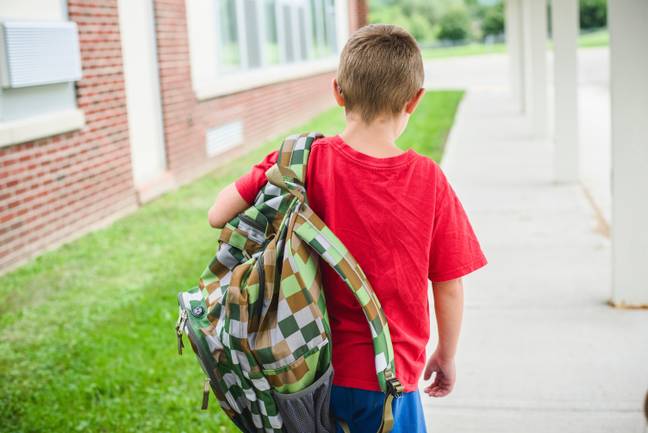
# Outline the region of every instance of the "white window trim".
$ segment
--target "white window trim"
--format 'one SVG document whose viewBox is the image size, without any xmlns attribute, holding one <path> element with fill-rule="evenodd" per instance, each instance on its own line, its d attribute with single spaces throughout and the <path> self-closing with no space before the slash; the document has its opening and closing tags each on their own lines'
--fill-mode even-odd
<svg viewBox="0 0 648 433">
<path fill-rule="evenodd" d="M 198 87 L 194 87 L 194 91 L 198 100 L 203 100 L 235 93 L 270 84 L 306 77 L 336 70 L 338 61 L 337 57 L 328 59 L 322 59 L 315 61 L 309 61 L 254 70 L 239 74 L 230 76 L 222 77 L 211 82 L 207 82 Z"/>
<path fill-rule="evenodd" d="M 0 120 L 0 148 L 44 138 L 46 138 L 81 129 L 85 127 L 85 116 L 83 111 L 77 108 L 70 108 L 70 109 L 41 114 L 13 120 Z M 59 0 L 61 13 L 60 17 L 56 17 L 57 20 L 69 21 L 67 0 Z M 76 94 L 75 95 L 75 106 L 77 105 Z M 0 89 L 0 96 L 3 90 Z"/>
<path fill-rule="evenodd" d="M 77 109 L 71 109 L 69 110 L 61 111 L 10 121 L 4 121 L 0 122 L 0 147 L 31 141 L 37 139 L 58 135 L 67 132 L 80 129 L 85 126 L 85 117 L 82 111 Z"/>
<path fill-rule="evenodd" d="M 338 63 L 338 54 L 325 58 L 264 67 L 259 69 L 238 72 L 230 75 L 218 76 L 215 56 L 204 53 L 215 53 L 216 35 L 214 25 L 206 18 L 216 15 L 211 0 L 186 0 L 192 79 L 192 84 L 195 95 L 199 101 L 227 95 L 251 89 L 262 86 L 320 74 L 335 71 Z M 348 21 L 348 5 L 347 0 L 337 0 L 335 4 L 338 47 L 341 49 L 349 35 Z M 279 46 L 281 51 L 283 35 L 283 13 L 279 13 L 277 18 Z M 280 51 L 283 62 L 285 54 Z M 308 11 L 304 17 L 308 19 Z M 278 1 L 275 7 L 282 3 Z M 209 30 L 203 30 L 210 25 Z M 239 43 L 244 43 L 239 38 Z"/>
</svg>

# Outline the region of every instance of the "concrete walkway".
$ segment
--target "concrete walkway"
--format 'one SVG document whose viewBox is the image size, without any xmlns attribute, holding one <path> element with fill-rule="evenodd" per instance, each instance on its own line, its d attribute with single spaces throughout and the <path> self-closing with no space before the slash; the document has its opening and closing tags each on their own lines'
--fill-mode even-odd
<svg viewBox="0 0 648 433">
<path fill-rule="evenodd" d="M 468 88 L 449 140 L 443 167 L 469 214 L 489 262 L 488 266 L 465 279 L 466 305 L 464 325 L 457 361 L 458 381 L 454 393 L 443 399 L 432 399 L 422 394 L 430 433 L 450 433 L 537 433 L 641 433 L 648 430 L 642 414 L 643 400 L 648 390 L 648 310 L 614 310 L 605 304 L 610 294 L 610 241 L 598 231 L 596 216 L 580 185 L 554 185 L 551 180 L 551 143 L 531 139 L 525 119 L 517 113 L 506 86 L 505 59 L 486 56 L 481 60 L 466 60 L 472 71 L 501 71 L 504 75 L 482 77 L 476 82 L 447 86 L 458 75 L 451 70 L 467 71 L 459 59 L 449 66 L 445 75 L 441 63 L 428 65 L 428 86 Z"/>
</svg>

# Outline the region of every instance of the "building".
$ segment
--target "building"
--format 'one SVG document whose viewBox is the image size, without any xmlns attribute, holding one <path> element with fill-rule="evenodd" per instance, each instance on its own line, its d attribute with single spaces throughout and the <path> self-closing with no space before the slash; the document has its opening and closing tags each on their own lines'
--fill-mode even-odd
<svg viewBox="0 0 648 433">
<path fill-rule="evenodd" d="M 337 56 L 349 33 L 366 22 L 366 5 L 360 0 L 8 0 L 0 2 L 0 270 L 7 270 L 33 256 L 133 211 L 142 203 L 198 177 L 267 138 L 305 120 L 332 104 L 329 88 L 337 62 Z"/>
<path fill-rule="evenodd" d="M 537 137 L 544 138 L 551 135 L 554 140 L 554 178 L 559 183 L 581 183 L 590 188 L 583 171 L 597 171 L 598 176 L 604 179 L 604 187 L 598 187 L 593 197 L 609 229 L 612 245 L 612 289 L 611 304 L 623 307 L 648 307 L 648 231 L 645 226 L 648 219 L 648 80 L 648 57 L 645 53 L 645 44 L 648 39 L 648 3 L 644 0 L 612 0 L 608 2 L 608 17 L 610 37 L 610 99 L 609 103 L 610 129 L 603 155 L 594 165 L 582 159 L 584 146 L 578 135 L 579 116 L 577 66 L 578 0 L 552 1 L 553 63 L 553 96 L 549 92 L 547 73 L 547 0 L 506 0 L 507 45 L 510 57 L 512 88 L 520 107 L 526 114 Z"/>
</svg>

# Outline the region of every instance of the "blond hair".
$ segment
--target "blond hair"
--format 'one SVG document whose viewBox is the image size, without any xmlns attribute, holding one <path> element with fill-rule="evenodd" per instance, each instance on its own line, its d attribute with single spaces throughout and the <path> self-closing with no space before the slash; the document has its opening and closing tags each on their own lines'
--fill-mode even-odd
<svg viewBox="0 0 648 433">
<path fill-rule="evenodd" d="M 423 85 L 424 73 L 421 53 L 416 41 L 411 34 L 401 27 L 389 24 L 370 24 L 357 30 L 350 36 L 341 53 L 337 74 L 337 81 L 345 103 L 346 110 L 358 112 L 365 123 L 369 124 L 381 114 L 389 113 L 395 116 Z"/>
</svg>

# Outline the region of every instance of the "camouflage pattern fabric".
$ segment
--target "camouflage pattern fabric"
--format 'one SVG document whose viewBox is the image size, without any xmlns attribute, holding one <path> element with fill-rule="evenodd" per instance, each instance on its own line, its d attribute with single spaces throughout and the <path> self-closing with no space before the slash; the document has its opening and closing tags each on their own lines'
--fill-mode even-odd
<svg viewBox="0 0 648 433">
<path fill-rule="evenodd" d="M 273 395 L 294 393 L 306 390 L 331 368 L 331 336 L 319 266 L 320 257 L 336 270 L 352 291 L 362 307 L 372 333 L 375 355 L 375 368 L 381 388 L 387 395 L 398 396 L 403 387 L 395 377 L 394 357 L 387 321 L 376 295 L 361 268 L 341 242 L 308 206 L 304 185 L 304 176 L 312 142 L 323 135 L 316 133 L 289 136 L 282 144 L 277 163 L 266 172 L 269 181 L 258 194 L 253 205 L 227 223 L 220 233 L 219 246 L 215 256 L 201 275 L 198 286 L 179 294 L 180 314 L 176 327 L 179 353 L 183 348 L 182 335 L 186 334 L 206 375 L 204 407 L 211 387 L 223 409 L 243 432 L 285 432 L 281 409 Z"/>
</svg>

